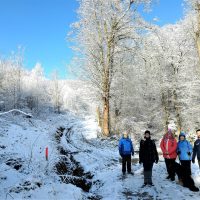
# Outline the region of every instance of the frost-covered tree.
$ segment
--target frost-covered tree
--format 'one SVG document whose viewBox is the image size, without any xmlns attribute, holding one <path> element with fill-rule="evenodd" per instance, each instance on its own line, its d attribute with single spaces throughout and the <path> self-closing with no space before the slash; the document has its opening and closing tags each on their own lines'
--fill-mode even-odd
<svg viewBox="0 0 200 200">
<path fill-rule="evenodd" d="M 0 63 L 1 73 L 2 78 L 1 81 L 1 88 L 2 100 L 4 103 L 4 107 L 5 109 L 9 108 L 20 108 L 22 105 L 23 104 L 22 93 L 21 86 L 22 88 L 22 77 L 23 69 L 22 71 L 23 66 L 23 62 L 22 57 L 18 54 L 15 55 L 11 55 L 13 56 L 8 59 L 2 59 Z"/>
<path fill-rule="evenodd" d="M 38 112 L 44 109 L 44 107 L 48 107 L 50 101 L 47 87 L 49 87 L 47 81 L 47 80 L 44 76 L 44 71 L 41 64 L 40 63 L 36 63 L 36 64 L 34 67 L 31 71 L 26 73 L 26 76 L 24 76 L 24 83 L 25 81 L 24 87 L 24 91 L 26 91 L 26 97 L 27 103 L 29 108 L 37 113 Z"/>
<path fill-rule="evenodd" d="M 72 25 L 76 33 L 76 40 L 77 44 L 76 48 L 79 52 L 84 66 L 83 68 L 85 76 L 89 79 L 98 90 L 99 96 L 102 102 L 102 115 L 101 126 L 103 134 L 107 136 L 110 134 L 110 100 L 112 97 L 112 83 L 117 73 L 120 69 L 120 67 L 124 67 L 124 59 L 123 59 L 125 52 L 130 52 L 135 46 L 135 40 L 138 36 L 135 29 L 134 30 L 136 20 L 139 23 L 141 19 L 136 11 L 136 6 L 141 3 L 150 3 L 150 1 L 144 1 L 116 0 L 107 1 L 101 0 L 81 0 L 78 12 L 80 20 Z"/>
<path fill-rule="evenodd" d="M 54 72 L 53 72 L 52 76 L 52 80 L 51 84 L 50 93 L 51 97 L 55 112 L 60 113 L 61 111 L 61 107 L 63 103 L 63 96 L 61 83 L 63 86 L 63 84 L 60 80 L 59 82 L 58 72 L 56 71 Z"/>
<path fill-rule="evenodd" d="M 190 26 L 190 31 L 188 30 L 189 32 L 193 34 L 193 36 L 195 43 L 198 54 L 199 60 L 199 73 L 200 71 L 200 1 L 198 0 L 185 0 L 186 4 L 187 14 L 186 18 L 191 21 L 188 23 Z"/>
</svg>

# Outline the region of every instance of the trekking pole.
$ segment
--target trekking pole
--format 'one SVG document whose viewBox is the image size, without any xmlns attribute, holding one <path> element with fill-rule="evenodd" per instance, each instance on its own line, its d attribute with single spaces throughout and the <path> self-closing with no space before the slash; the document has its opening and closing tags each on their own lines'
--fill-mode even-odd
<svg viewBox="0 0 200 200">
<path fill-rule="evenodd" d="M 46 147 L 45 152 L 46 161 L 48 161 L 48 147 Z"/>
<path fill-rule="evenodd" d="M 49 166 L 48 157 L 48 147 L 46 147 L 45 150 L 45 157 L 47 162 L 46 169 L 46 174 L 48 174 L 48 164 Z"/>
</svg>

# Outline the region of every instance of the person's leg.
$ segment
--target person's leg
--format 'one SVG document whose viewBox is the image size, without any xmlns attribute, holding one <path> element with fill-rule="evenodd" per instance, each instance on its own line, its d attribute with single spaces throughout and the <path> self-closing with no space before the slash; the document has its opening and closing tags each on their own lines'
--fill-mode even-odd
<svg viewBox="0 0 200 200">
<path fill-rule="evenodd" d="M 146 163 L 143 163 L 144 175 L 144 184 L 145 186 L 148 182 L 148 172 L 147 168 L 148 170 Z"/>
<path fill-rule="evenodd" d="M 175 159 L 165 159 L 166 164 L 167 168 L 167 169 L 169 176 L 167 177 L 168 179 L 171 178 L 171 180 L 174 180 L 175 174 Z"/>
<path fill-rule="evenodd" d="M 166 178 L 170 178 L 170 174 L 169 163 L 169 159 L 166 159 L 165 157 L 165 162 L 167 171 L 168 173 L 168 177 Z"/>
<path fill-rule="evenodd" d="M 179 184 L 183 185 L 181 184 L 183 184 L 182 181 L 182 175 L 183 177 L 182 169 L 181 165 L 175 161 L 175 174 L 178 176 Z"/>
<path fill-rule="evenodd" d="M 199 170 L 200 168 L 200 160 L 198 160 Z"/>
<path fill-rule="evenodd" d="M 144 185 L 147 185 L 148 183 L 148 171 L 145 171 L 144 169 Z"/>
<path fill-rule="evenodd" d="M 182 160 L 183 165 L 184 169 L 184 173 L 185 172 L 187 176 L 191 176 L 192 175 L 191 170 L 191 161 L 189 160 Z"/>
<path fill-rule="evenodd" d="M 152 181 L 152 173 L 153 163 L 151 164 L 149 164 L 148 177 L 148 184 L 152 185 L 153 184 Z"/>
<path fill-rule="evenodd" d="M 191 163 L 190 159 L 187 163 L 187 167 L 189 176 L 193 175 L 192 174 L 191 167 Z"/>
<path fill-rule="evenodd" d="M 144 165 L 143 163 L 144 169 L 144 184 L 148 184 L 152 185 L 152 171 L 153 163 L 145 163 Z"/>
<path fill-rule="evenodd" d="M 131 173 L 131 155 L 128 155 L 127 158 L 127 169 L 128 173 Z"/>
<path fill-rule="evenodd" d="M 182 159 L 181 164 L 183 168 L 183 171 L 186 176 L 191 176 L 191 161 L 189 160 L 183 160 Z"/>
<path fill-rule="evenodd" d="M 176 180 L 175 179 L 175 159 L 170 159 L 170 176 L 172 181 Z"/>
<path fill-rule="evenodd" d="M 122 173 L 124 174 L 126 171 L 126 157 L 124 156 L 122 156 Z"/>
</svg>

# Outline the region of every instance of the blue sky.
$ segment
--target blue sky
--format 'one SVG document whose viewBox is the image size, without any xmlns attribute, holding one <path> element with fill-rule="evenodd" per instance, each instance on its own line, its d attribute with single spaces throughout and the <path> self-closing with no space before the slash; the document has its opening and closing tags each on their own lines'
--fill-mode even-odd
<svg viewBox="0 0 200 200">
<path fill-rule="evenodd" d="M 51 72 L 56 69 L 59 70 L 60 76 L 62 78 L 74 78 L 69 73 L 66 66 L 69 64 L 73 56 L 73 52 L 70 48 L 70 44 L 66 40 L 66 36 L 70 29 L 70 24 L 77 20 L 76 11 L 78 7 L 78 4 L 76 0 L 0 0 L 0 55 L 7 56 L 13 51 L 17 51 L 17 47 L 21 46 L 25 48 L 24 54 L 25 66 L 30 69 L 34 67 L 37 62 L 41 63 L 45 71 L 46 76 L 50 77 Z M 156 23 L 161 26 L 168 23 L 174 23 L 182 17 L 183 9 L 182 4 L 184 0 L 159 0 L 161 1 L 152 7 L 152 12 L 143 14 L 146 19 L 151 21 L 155 16 L 160 20 Z"/>
</svg>

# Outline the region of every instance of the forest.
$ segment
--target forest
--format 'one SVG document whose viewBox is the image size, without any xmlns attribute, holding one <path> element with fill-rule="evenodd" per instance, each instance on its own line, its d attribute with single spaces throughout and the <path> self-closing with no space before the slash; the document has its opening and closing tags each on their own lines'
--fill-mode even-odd
<svg viewBox="0 0 200 200">
<path fill-rule="evenodd" d="M 68 39 L 72 42 L 75 55 L 71 65 L 72 70 L 77 76 L 77 80 L 60 80 L 57 71 L 53 72 L 50 79 L 45 78 L 41 63 L 37 63 L 32 70 L 27 70 L 24 65 L 22 48 L 8 57 L 0 57 L 0 111 L 6 111 L 12 109 L 22 109 L 33 112 L 37 115 L 42 112 L 55 112 L 59 113 L 68 110 L 78 113 L 86 112 L 95 116 L 101 128 L 101 135 L 108 136 L 119 133 L 125 129 L 132 133 L 136 138 L 140 138 L 142 130 L 151 129 L 158 138 L 167 130 L 168 125 L 172 124 L 179 133 L 181 129 L 186 131 L 192 140 L 194 132 L 199 127 L 200 85 L 200 3 L 195 0 L 184 1 L 185 13 L 183 18 L 175 24 L 169 24 L 161 27 L 145 20 L 139 10 L 148 11 L 155 2 L 149 0 L 123 1 L 117 0 L 105 1 L 85 0 L 80 2 L 80 6 L 78 10 L 79 21 L 72 24 L 71 33 L 66 33 Z"/>
</svg>

